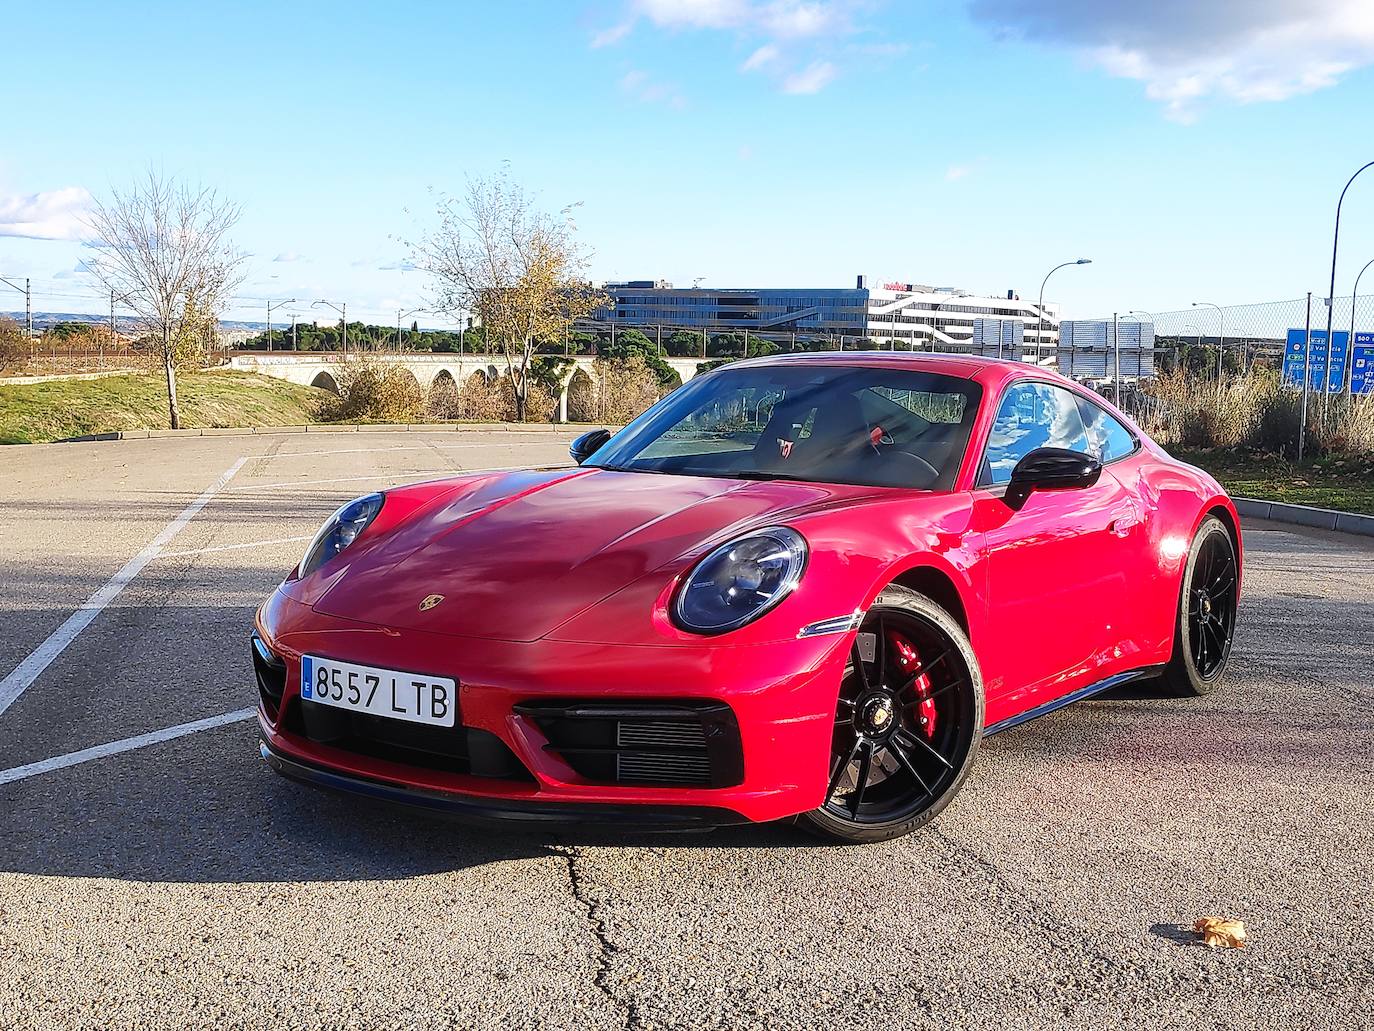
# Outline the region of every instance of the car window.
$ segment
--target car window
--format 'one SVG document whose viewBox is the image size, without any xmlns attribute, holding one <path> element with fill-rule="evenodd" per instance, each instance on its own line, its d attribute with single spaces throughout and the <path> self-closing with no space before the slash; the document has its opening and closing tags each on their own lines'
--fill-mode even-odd
<svg viewBox="0 0 1374 1031">
<path fill-rule="evenodd" d="M 1090 451 L 1089 441 L 1075 395 L 1066 389 L 1043 383 L 1020 383 L 1012 386 L 1004 396 L 997 412 L 986 449 L 981 483 L 986 484 L 1007 484 L 1015 465 L 1033 450 L 1043 447 L 1055 447 L 1086 453 Z"/>
<path fill-rule="evenodd" d="M 727 367 L 694 379 L 635 421 L 597 453 L 596 466 L 634 472 L 761 479 L 784 479 L 949 491 L 963 459 L 982 390 L 971 380 L 894 365 L 856 366 L 800 362 L 779 366 Z"/>
<path fill-rule="evenodd" d="M 1105 464 L 1133 453 L 1137 445 L 1134 435 L 1118 420 L 1098 405 L 1083 397 L 1078 397 L 1078 404 L 1088 438 L 1089 452 Z"/>
</svg>

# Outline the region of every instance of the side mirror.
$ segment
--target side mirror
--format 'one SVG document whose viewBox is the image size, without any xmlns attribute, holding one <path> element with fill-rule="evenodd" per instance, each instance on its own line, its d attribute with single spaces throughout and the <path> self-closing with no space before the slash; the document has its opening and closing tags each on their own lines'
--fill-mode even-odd
<svg viewBox="0 0 1374 1031">
<path fill-rule="evenodd" d="M 1091 455 L 1061 448 L 1043 447 L 1034 450 L 1021 459 L 1013 469 L 1004 500 L 1013 509 L 1021 508 L 1032 492 L 1038 490 L 1066 490 L 1088 488 L 1098 483 L 1102 470 L 1101 463 Z"/>
<path fill-rule="evenodd" d="M 605 429 L 596 429 L 583 434 L 576 438 L 571 444 L 569 450 L 571 456 L 579 466 L 610 439 L 611 433 Z"/>
</svg>

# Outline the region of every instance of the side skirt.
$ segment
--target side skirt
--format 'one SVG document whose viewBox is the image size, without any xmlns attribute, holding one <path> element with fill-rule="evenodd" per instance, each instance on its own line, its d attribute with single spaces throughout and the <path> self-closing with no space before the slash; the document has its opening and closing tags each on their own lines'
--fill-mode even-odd
<svg viewBox="0 0 1374 1031">
<path fill-rule="evenodd" d="M 990 737 L 1079 701 L 1131 682 L 1159 676 L 1164 669 L 1164 665 L 1156 665 L 1117 674 L 1026 711 L 1000 721 L 985 728 L 983 737 Z"/>
</svg>

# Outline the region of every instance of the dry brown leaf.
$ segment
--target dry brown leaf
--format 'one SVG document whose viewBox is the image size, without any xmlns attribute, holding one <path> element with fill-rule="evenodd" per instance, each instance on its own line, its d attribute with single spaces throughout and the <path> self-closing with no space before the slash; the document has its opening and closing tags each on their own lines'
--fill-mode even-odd
<svg viewBox="0 0 1374 1031">
<path fill-rule="evenodd" d="M 1222 947 L 1241 948 L 1245 947 L 1246 931 L 1243 921 L 1235 919 L 1228 919 L 1210 916 L 1206 916 L 1196 919 L 1193 929 L 1201 938 L 1205 945 L 1213 947 Z"/>
</svg>

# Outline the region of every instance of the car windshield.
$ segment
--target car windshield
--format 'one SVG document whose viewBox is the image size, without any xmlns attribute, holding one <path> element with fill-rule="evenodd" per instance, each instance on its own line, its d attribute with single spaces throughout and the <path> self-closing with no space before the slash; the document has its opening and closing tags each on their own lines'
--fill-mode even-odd
<svg viewBox="0 0 1374 1031">
<path fill-rule="evenodd" d="M 797 364 L 722 370 L 693 380 L 634 421 L 591 457 L 586 465 L 617 470 L 733 478 L 782 479 L 949 491 L 966 449 L 982 388 L 967 379 L 902 368 Z"/>
</svg>

